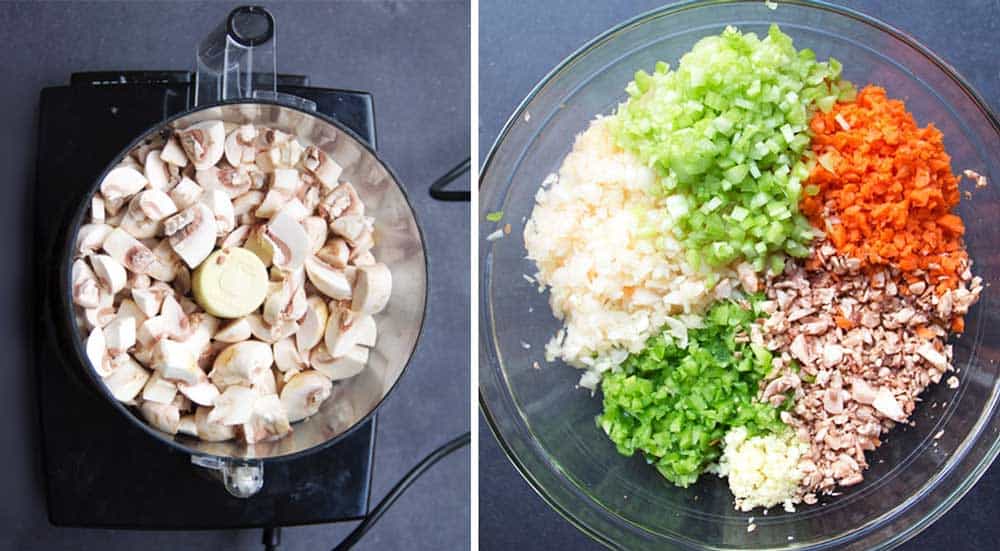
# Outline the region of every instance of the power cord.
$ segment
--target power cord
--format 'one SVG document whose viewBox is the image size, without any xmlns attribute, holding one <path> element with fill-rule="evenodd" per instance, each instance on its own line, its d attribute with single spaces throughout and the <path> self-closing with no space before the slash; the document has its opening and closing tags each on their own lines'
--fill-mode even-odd
<svg viewBox="0 0 1000 551">
<path fill-rule="evenodd" d="M 352 548 L 371 528 L 411 485 L 423 474 L 439 461 L 453 452 L 464 447 L 469 444 L 471 437 L 470 432 L 466 432 L 434 450 L 409 471 L 365 517 L 341 543 L 334 547 L 332 551 L 346 551 Z M 276 551 L 281 542 L 281 527 L 268 527 L 263 530 L 262 542 L 266 551 Z"/>
</svg>

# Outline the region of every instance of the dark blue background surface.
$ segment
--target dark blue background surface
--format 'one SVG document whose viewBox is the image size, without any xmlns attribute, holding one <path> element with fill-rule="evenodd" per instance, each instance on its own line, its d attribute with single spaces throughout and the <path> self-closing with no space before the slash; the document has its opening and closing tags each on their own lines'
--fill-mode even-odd
<svg viewBox="0 0 1000 551">
<path fill-rule="evenodd" d="M 422 341 L 405 377 L 380 410 L 372 498 L 377 501 L 418 459 L 442 443 L 469 428 L 469 206 L 432 201 L 425 192 L 431 181 L 469 154 L 470 14 L 468 2 L 412 2 L 264 3 L 276 16 L 278 70 L 309 75 L 313 85 L 371 91 L 375 99 L 380 152 L 408 188 L 427 238 L 431 272 L 428 316 Z M 70 72 L 109 69 L 193 69 L 195 44 L 226 15 L 236 2 L 24 3 L 0 2 L 0 34 L 8 50 L 0 60 L 0 183 L 6 195 L 0 202 L 0 315 L 0 349 L 3 353 L 0 411 L 0 549 L 223 550 L 260 548 L 260 530 L 184 533 L 52 528 L 46 518 L 37 444 L 38 423 L 24 312 L 28 248 L 25 194 L 34 179 L 37 108 L 41 87 L 68 83 Z M 464 549 L 470 540 L 469 489 L 470 455 L 467 449 L 445 459 L 418 481 L 362 541 L 358 549 Z M 285 528 L 282 550 L 331 549 L 354 524 Z"/>
<path fill-rule="evenodd" d="M 538 81 L 568 55 L 607 28 L 664 3 L 655 1 L 608 2 L 601 0 L 565 0 L 530 3 L 517 0 L 482 0 L 480 4 L 480 67 L 479 134 L 481 158 L 485 155 L 508 117 Z M 1000 110 L 1000 1 L 884 1 L 870 0 L 835 2 L 879 18 L 908 33 L 940 55 L 970 81 L 995 111 Z M 550 509 L 518 475 L 493 438 L 486 423 L 480 419 L 479 489 L 480 549 L 487 550 L 516 548 L 522 551 L 549 549 L 602 549 Z M 1000 525 L 995 518 L 1000 497 L 1000 468 L 994 466 L 963 500 L 934 525 L 902 547 L 908 550 L 933 549 L 998 549 Z"/>
</svg>

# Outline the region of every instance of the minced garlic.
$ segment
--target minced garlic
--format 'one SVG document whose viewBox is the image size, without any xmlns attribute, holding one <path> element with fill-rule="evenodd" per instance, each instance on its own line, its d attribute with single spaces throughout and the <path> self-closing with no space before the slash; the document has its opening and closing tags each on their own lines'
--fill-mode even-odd
<svg viewBox="0 0 1000 551">
<path fill-rule="evenodd" d="M 798 490 L 803 474 L 799 467 L 800 458 L 809 450 L 808 444 L 799 440 L 792 431 L 779 435 L 756 436 L 749 438 L 745 428 L 737 427 L 728 432 L 724 439 L 724 452 L 716 471 L 719 475 L 728 477 L 730 489 L 736 498 L 736 508 L 745 512 L 757 507 L 767 508 L 780 504 L 789 512 L 794 511 L 794 503 L 799 502 Z"/>
</svg>

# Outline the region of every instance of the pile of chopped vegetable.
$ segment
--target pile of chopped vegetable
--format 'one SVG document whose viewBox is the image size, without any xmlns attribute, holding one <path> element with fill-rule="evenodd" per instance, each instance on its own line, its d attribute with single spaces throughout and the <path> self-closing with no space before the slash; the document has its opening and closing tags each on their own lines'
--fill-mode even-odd
<svg viewBox="0 0 1000 551">
<path fill-rule="evenodd" d="M 823 229 L 840 252 L 874 265 L 892 264 L 905 272 L 924 269 L 937 282 L 938 293 L 954 288 L 967 264 L 967 257 L 962 241 L 964 226 L 961 218 L 951 212 L 959 201 L 958 179 L 951 173 L 950 158 L 944 147 L 942 134 L 933 124 L 920 128 L 901 100 L 888 99 L 883 88 L 868 85 L 859 93 L 855 102 L 838 104 L 829 112 L 816 114 L 810 124 L 814 133 L 812 148 L 818 161 L 808 179 L 807 193 L 802 202 L 802 209 L 818 227 Z"/>
<path fill-rule="evenodd" d="M 643 452 L 665 478 L 679 486 L 685 487 L 695 482 L 701 473 L 721 456 L 720 442 L 732 427 L 744 427 L 749 436 L 785 431 L 786 427 L 779 419 L 779 410 L 769 404 L 756 401 L 759 381 L 771 370 L 772 354 L 762 346 L 737 341 L 736 335 L 745 334 L 750 324 L 759 314 L 752 305 L 727 300 L 715 304 L 704 317 L 704 328 L 689 330 L 687 347 L 679 346 L 668 334 L 651 338 L 643 351 L 629 356 L 618 371 L 606 374 L 602 383 L 604 411 L 597 421 L 623 455 L 631 455 L 637 451 Z"/>
<path fill-rule="evenodd" d="M 940 132 L 932 125 L 920 128 L 902 101 L 888 99 L 884 89 L 870 85 L 859 91 L 841 77 L 837 60 L 819 62 L 811 49 L 796 50 L 790 37 L 773 24 L 764 39 L 729 27 L 721 35 L 702 38 L 674 69 L 660 61 L 652 74 L 638 71 L 614 117 L 598 117 L 566 158 L 552 188 L 540 190 L 524 242 L 539 271 L 534 280 L 550 288 L 552 310 L 565 324 L 546 348 L 547 359 L 558 357 L 588 370 L 580 385 L 603 392 L 603 411 L 596 421 L 624 456 L 640 452 L 670 483 L 687 488 L 708 470 L 727 477 L 739 510 L 816 502 L 816 490 L 860 483 L 866 452 L 879 445 L 840 446 L 839 430 L 878 438 L 883 425 L 906 421 L 922 388 L 952 369 L 948 333 L 964 331 L 963 316 L 978 299 L 982 281 L 971 274 L 962 218 L 952 212 L 961 197 Z M 803 268 L 828 284 L 803 293 Z M 829 458 L 817 443 L 842 451 Z M 918 356 L 899 354 L 905 340 Z M 982 187 L 986 177 L 968 171 Z M 858 297 L 839 294 L 845 289 L 859 292 Z M 837 426 L 808 423 L 821 418 Z"/>
<path fill-rule="evenodd" d="M 672 195 L 669 207 L 675 218 L 673 231 L 686 247 L 689 264 L 718 266 L 742 259 L 751 262 L 758 272 L 768 267 L 780 273 L 785 254 L 806 258 L 814 232 L 798 209 L 802 183 L 809 172 L 803 157 L 809 146 L 808 124 L 812 110 L 830 111 L 836 101 L 853 99 L 854 86 L 839 79 L 841 67 L 838 61 L 818 62 L 810 49 L 795 50 L 791 38 L 772 25 L 765 39 L 729 27 L 720 35 L 701 39 L 672 72 L 666 63 L 658 63 L 653 75 L 639 70 L 627 89 L 631 99 L 620 106 L 613 124 L 618 144 L 658 170 L 663 194 Z"/>
</svg>

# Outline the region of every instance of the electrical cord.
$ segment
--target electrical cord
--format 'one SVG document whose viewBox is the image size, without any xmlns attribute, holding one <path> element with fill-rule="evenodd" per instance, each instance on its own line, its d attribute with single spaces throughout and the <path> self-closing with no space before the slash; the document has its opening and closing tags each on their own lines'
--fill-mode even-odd
<svg viewBox="0 0 1000 551">
<path fill-rule="evenodd" d="M 466 432 L 441 446 L 429 454 L 400 479 L 396 484 L 341 543 L 334 547 L 332 551 L 346 551 L 352 548 L 372 527 L 415 481 L 435 464 L 445 457 L 469 444 L 471 437 L 470 432 Z M 268 527 L 263 530 L 262 542 L 266 551 L 276 551 L 281 542 L 281 527 Z"/>
<path fill-rule="evenodd" d="M 446 190 L 447 185 L 456 179 L 462 174 L 466 172 L 470 169 L 471 158 L 467 158 L 461 162 L 431 184 L 429 191 L 432 198 L 443 201 L 467 202 L 471 200 L 471 191 L 467 190 L 463 191 Z"/>
</svg>

